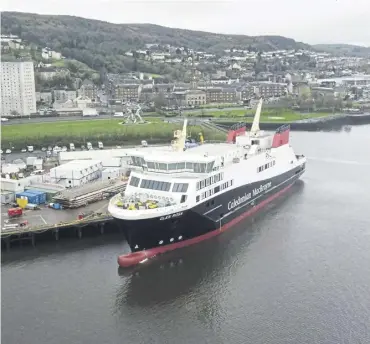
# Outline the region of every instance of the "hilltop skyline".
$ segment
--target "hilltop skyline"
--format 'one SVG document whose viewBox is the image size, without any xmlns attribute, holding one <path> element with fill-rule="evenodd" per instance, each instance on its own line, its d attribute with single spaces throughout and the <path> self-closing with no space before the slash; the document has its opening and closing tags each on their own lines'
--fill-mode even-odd
<svg viewBox="0 0 370 344">
<path fill-rule="evenodd" d="M 272 0 L 199 1 L 192 0 L 182 1 L 132 1 L 123 3 L 118 0 L 91 0 L 88 7 L 72 0 L 43 2 L 39 0 L 27 3 L 21 0 L 6 0 L 1 9 L 3 11 L 14 11 L 44 14 L 70 15 L 116 23 L 148 23 L 161 25 L 169 27 L 204 31 L 227 34 L 237 34 L 253 36 L 262 35 L 278 35 L 288 37 L 309 44 L 350 44 L 366 46 L 370 46 L 370 31 L 366 29 L 366 22 L 370 15 L 370 5 L 367 0 L 356 0 L 356 7 L 350 0 L 312 0 L 306 9 L 295 0 L 283 0 L 279 2 Z"/>
</svg>

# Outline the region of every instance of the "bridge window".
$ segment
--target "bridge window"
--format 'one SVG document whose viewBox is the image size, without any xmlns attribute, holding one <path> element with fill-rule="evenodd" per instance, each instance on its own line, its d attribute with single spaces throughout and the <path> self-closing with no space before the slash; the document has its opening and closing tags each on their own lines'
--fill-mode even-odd
<svg viewBox="0 0 370 344">
<path fill-rule="evenodd" d="M 188 187 L 188 183 L 174 183 L 174 185 L 172 189 L 172 192 L 183 192 L 183 193 L 187 192 Z"/>
<path fill-rule="evenodd" d="M 172 163 L 168 164 L 168 169 L 171 170 L 176 170 L 176 163 Z"/>
<path fill-rule="evenodd" d="M 182 170 L 185 169 L 186 164 L 184 163 L 186 162 L 179 162 L 181 163 L 177 163 L 177 168 L 178 170 Z"/>
<path fill-rule="evenodd" d="M 143 179 L 141 183 L 140 187 L 145 189 L 149 189 L 161 191 L 169 191 L 170 189 L 171 183 L 167 182 L 163 182 L 151 180 Z"/>
<path fill-rule="evenodd" d="M 141 179 L 133 176 L 132 176 L 130 181 L 130 185 L 136 187 L 138 187 L 140 180 Z"/>
<path fill-rule="evenodd" d="M 131 158 L 132 160 L 132 164 L 135 166 L 140 166 L 140 167 L 145 164 L 145 160 L 144 159 L 140 157 L 136 157 L 132 156 Z"/>
<path fill-rule="evenodd" d="M 167 164 L 163 163 L 158 163 L 158 168 L 159 170 L 163 170 L 166 171 L 167 169 Z"/>
</svg>

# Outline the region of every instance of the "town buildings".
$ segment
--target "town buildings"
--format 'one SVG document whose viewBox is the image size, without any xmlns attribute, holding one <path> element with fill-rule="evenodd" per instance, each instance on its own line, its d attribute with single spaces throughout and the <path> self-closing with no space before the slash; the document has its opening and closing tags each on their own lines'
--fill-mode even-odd
<svg viewBox="0 0 370 344">
<path fill-rule="evenodd" d="M 86 79 L 87 80 L 84 80 L 78 92 L 79 95 L 82 96 L 87 97 L 94 100 L 97 98 L 97 91 L 98 89 L 96 85 L 90 80 Z"/>
<path fill-rule="evenodd" d="M 25 62 L 1 62 L 1 114 L 5 116 L 20 114 L 19 115 L 27 116 L 36 112 L 36 97 L 35 86 L 34 67 L 33 62 Z"/>
</svg>

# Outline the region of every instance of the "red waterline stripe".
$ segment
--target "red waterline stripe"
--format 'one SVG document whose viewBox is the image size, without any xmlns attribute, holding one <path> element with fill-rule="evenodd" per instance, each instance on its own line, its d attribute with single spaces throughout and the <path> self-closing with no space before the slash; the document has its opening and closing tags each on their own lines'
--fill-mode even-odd
<svg viewBox="0 0 370 344">
<path fill-rule="evenodd" d="M 180 248 L 188 246 L 193 244 L 198 243 L 207 239 L 215 236 L 225 231 L 231 227 L 235 225 L 247 217 L 251 215 L 287 191 L 293 184 L 292 183 L 286 187 L 278 192 L 274 194 L 254 207 L 245 212 L 221 227 L 205 234 L 194 238 L 186 240 L 176 243 L 150 249 L 143 251 L 135 252 L 122 255 L 118 256 L 118 264 L 122 267 L 127 267 L 135 265 L 139 263 L 145 259 L 148 259 L 160 254 Z"/>
</svg>

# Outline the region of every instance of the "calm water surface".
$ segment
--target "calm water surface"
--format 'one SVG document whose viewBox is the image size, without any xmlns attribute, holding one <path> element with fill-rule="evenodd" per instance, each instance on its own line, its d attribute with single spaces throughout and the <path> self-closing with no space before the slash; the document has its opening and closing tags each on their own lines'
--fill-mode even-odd
<svg viewBox="0 0 370 344">
<path fill-rule="evenodd" d="M 287 196 L 258 215 L 218 238 L 161 257 L 131 273 L 118 273 L 116 255 L 128 249 L 120 236 L 109 236 L 42 246 L 32 249 L 14 250 L 3 255 L 2 274 L 2 342 L 11 344 L 120 343 L 251 343 L 255 344 L 340 343 L 370 343 L 370 126 L 352 127 L 352 132 L 291 133 L 291 141 L 297 153 L 304 153 L 309 159 L 306 174 Z"/>
</svg>

